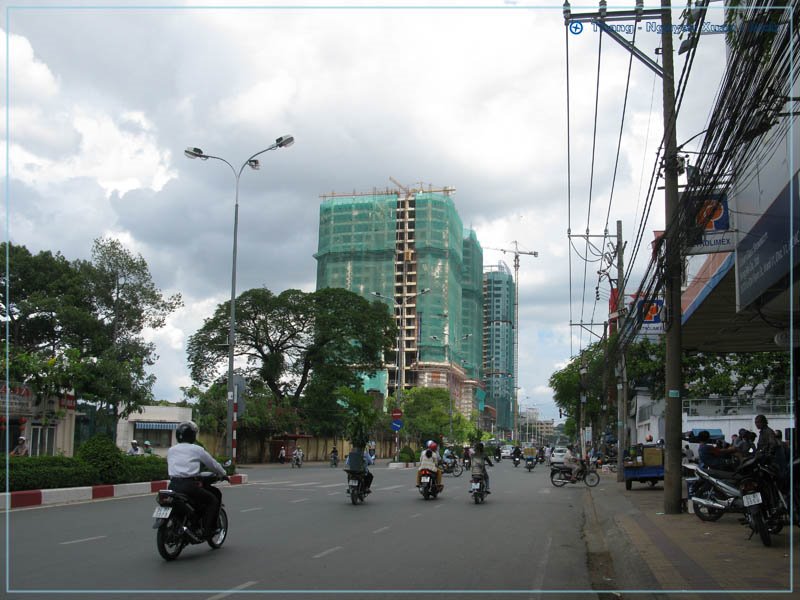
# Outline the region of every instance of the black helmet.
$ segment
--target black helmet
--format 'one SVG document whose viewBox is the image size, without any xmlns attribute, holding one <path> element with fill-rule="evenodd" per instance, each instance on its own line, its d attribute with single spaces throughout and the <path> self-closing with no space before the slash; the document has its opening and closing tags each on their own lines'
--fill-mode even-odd
<svg viewBox="0 0 800 600">
<path fill-rule="evenodd" d="M 191 421 L 186 421 L 179 424 L 176 430 L 176 437 L 178 442 L 183 443 L 195 443 L 199 429 L 195 423 Z"/>
</svg>

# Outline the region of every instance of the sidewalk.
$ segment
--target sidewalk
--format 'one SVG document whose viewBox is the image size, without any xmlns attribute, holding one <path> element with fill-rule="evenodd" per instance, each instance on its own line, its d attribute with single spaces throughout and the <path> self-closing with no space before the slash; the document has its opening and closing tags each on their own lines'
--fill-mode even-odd
<svg viewBox="0 0 800 600">
<path fill-rule="evenodd" d="M 703 522 L 691 512 L 677 515 L 663 514 L 663 484 L 652 488 L 635 482 L 631 491 L 624 490 L 624 483 L 617 483 L 615 473 L 601 473 L 601 483 L 586 496 L 585 509 L 587 517 L 584 529 L 590 556 L 590 567 L 599 570 L 593 578 L 596 589 L 627 591 L 651 591 L 654 598 L 665 593 L 683 598 L 707 598 L 709 591 L 724 598 L 750 600 L 766 592 L 791 595 L 792 582 L 797 589 L 798 581 L 790 579 L 791 572 L 798 573 L 800 553 L 800 529 L 786 526 L 779 534 L 772 536 L 772 547 L 764 547 L 757 535 L 748 541 L 751 529 L 739 523 L 739 515 L 735 513 L 726 514 L 718 522 Z M 790 535 L 793 535 L 793 552 L 790 552 Z M 594 555 L 598 564 L 591 565 Z"/>
</svg>

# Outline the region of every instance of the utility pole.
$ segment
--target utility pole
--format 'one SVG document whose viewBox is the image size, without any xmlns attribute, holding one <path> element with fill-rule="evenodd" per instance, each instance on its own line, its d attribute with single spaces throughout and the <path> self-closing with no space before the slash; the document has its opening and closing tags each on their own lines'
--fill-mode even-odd
<svg viewBox="0 0 800 600">
<path fill-rule="evenodd" d="M 681 266 L 680 251 L 674 226 L 678 210 L 678 171 L 675 108 L 675 90 L 673 57 L 671 0 L 662 0 L 662 51 L 664 75 L 663 80 L 663 119 L 665 135 L 664 171 L 665 183 L 665 226 L 664 242 L 666 258 L 665 307 L 667 315 L 665 366 L 665 389 L 666 395 L 664 509 L 665 514 L 681 514 L 681 477 L 682 473 L 680 436 L 682 403 L 681 398 L 682 381 L 681 362 L 682 333 L 681 328 Z"/>
<path fill-rule="evenodd" d="M 681 370 L 681 260 L 673 223 L 678 210 L 678 174 L 675 111 L 675 93 L 672 30 L 671 0 L 661 0 L 660 8 L 644 9 L 643 0 L 636 0 L 635 10 L 608 11 L 603 0 L 599 12 L 572 14 L 569 0 L 565 0 L 563 11 L 566 27 L 572 22 L 590 22 L 630 52 L 642 63 L 662 78 L 664 139 L 665 218 L 666 228 L 663 240 L 666 258 L 665 307 L 667 317 L 665 369 L 666 412 L 665 419 L 665 474 L 664 513 L 677 514 L 681 512 L 681 457 L 680 448 L 682 375 Z M 661 51 L 663 68 L 607 25 L 607 21 L 639 20 L 643 18 L 661 19 Z M 623 355 L 621 368 L 623 381 L 621 387 L 625 385 L 624 360 Z M 621 388 L 623 399 L 620 405 L 625 403 L 625 390 Z M 618 478 L 621 470 L 618 462 Z M 620 272 L 620 280 L 625 276 Z"/>
<path fill-rule="evenodd" d="M 624 351 L 620 353 L 618 366 L 619 380 L 617 390 L 617 443 L 618 447 L 617 460 L 617 482 L 624 482 L 623 449 L 627 447 L 626 433 L 627 405 L 627 378 Z M 624 269 L 624 247 L 622 237 L 622 220 L 617 220 L 617 247 L 616 251 L 617 265 L 617 331 L 622 333 L 625 317 L 625 292 Z"/>
</svg>

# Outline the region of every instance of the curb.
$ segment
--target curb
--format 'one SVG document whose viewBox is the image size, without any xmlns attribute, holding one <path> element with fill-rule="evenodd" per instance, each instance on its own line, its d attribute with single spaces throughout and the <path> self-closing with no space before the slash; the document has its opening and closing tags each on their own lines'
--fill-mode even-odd
<svg viewBox="0 0 800 600">
<path fill-rule="evenodd" d="M 169 480 L 108 485 L 103 485 L 69 488 L 60 488 L 11 492 L 0 495 L 0 510 L 37 506 L 81 502 L 109 498 L 149 494 L 167 488 Z M 248 474 L 238 474 L 230 476 L 230 485 L 246 484 L 248 480 Z"/>
<path fill-rule="evenodd" d="M 416 468 L 417 464 L 416 462 L 391 462 L 387 465 L 389 469 L 399 469 L 412 468 Z"/>
</svg>

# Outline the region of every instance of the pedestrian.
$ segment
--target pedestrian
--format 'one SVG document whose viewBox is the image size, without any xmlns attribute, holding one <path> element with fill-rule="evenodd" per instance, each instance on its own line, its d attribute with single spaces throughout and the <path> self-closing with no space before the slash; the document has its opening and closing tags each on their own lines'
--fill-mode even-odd
<svg viewBox="0 0 800 600">
<path fill-rule="evenodd" d="M 694 462 L 695 455 L 693 451 L 687 443 L 684 448 L 683 455 L 684 459 L 683 461 L 685 465 L 685 463 Z"/>
<path fill-rule="evenodd" d="M 23 435 L 18 438 L 18 443 L 15 447 L 10 454 L 10 456 L 28 456 L 28 448 L 26 443 L 26 439 Z"/>
<path fill-rule="evenodd" d="M 286 451 L 284 446 L 281 446 L 278 456 L 278 461 L 280 464 L 284 464 L 286 459 Z"/>
<path fill-rule="evenodd" d="M 546 466 L 551 466 L 551 458 L 552 450 L 550 446 L 546 446 L 548 447 L 545 447 L 544 455 L 545 461 Z"/>
<path fill-rule="evenodd" d="M 146 440 L 144 443 L 144 454 L 147 455 L 153 455 L 153 449 L 150 442 Z"/>
<path fill-rule="evenodd" d="M 127 450 L 127 455 L 135 456 L 139 456 L 143 454 L 142 449 L 138 445 L 137 440 L 133 439 L 131 442 L 131 447 Z"/>
</svg>

